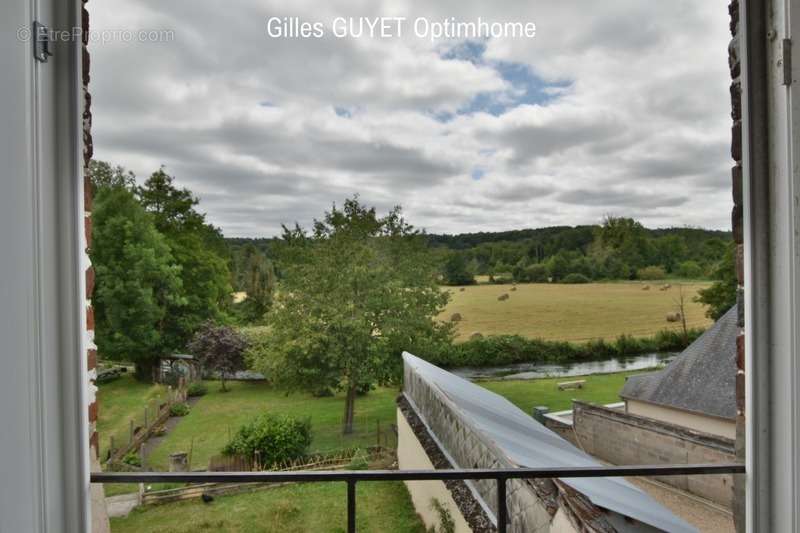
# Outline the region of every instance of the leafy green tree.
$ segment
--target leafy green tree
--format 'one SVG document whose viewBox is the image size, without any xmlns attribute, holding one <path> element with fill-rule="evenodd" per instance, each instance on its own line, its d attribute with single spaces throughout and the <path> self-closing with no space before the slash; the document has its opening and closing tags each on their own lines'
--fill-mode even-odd
<svg viewBox="0 0 800 533">
<path fill-rule="evenodd" d="M 228 250 L 220 231 L 204 221 L 206 217 L 195 209 L 198 201 L 189 190 L 176 188 L 171 177 L 162 168 L 155 172 L 137 191 L 142 204 L 152 215 L 157 229 L 165 236 L 175 262 L 180 266 L 183 298 L 180 309 L 170 308 L 164 319 L 164 343 L 174 350 L 183 349 L 197 328 L 207 320 L 219 320 L 223 310 L 228 304 L 232 291 L 228 266 Z"/>
<path fill-rule="evenodd" d="M 242 317 L 247 323 L 256 323 L 262 321 L 272 304 L 275 288 L 275 272 L 272 264 L 253 244 L 248 244 L 242 250 L 240 260 L 241 262 L 239 288 L 245 292 L 247 296 L 245 300 L 239 304 Z"/>
<path fill-rule="evenodd" d="M 135 175 L 131 172 L 126 170 L 120 166 L 112 167 L 108 162 L 90 159 L 87 175 L 89 176 L 93 194 L 97 194 L 99 190 L 103 188 L 120 187 L 128 189 L 132 191 L 135 189 Z"/>
<path fill-rule="evenodd" d="M 636 269 L 648 265 L 655 254 L 655 247 L 646 230 L 640 223 L 630 218 L 607 216 L 600 227 L 595 230 L 595 239 L 592 244 L 592 253 L 596 260 L 606 262 L 611 258 L 630 267 L 630 274 L 634 274 Z"/>
<path fill-rule="evenodd" d="M 695 261 L 691 260 L 687 260 L 682 262 L 678 264 L 675 271 L 677 275 L 683 278 L 696 279 L 703 277 L 703 271 L 701 266 Z"/>
<path fill-rule="evenodd" d="M 547 268 L 554 281 L 559 281 L 569 274 L 570 261 L 565 252 L 562 251 L 557 254 L 550 257 L 546 263 Z"/>
<path fill-rule="evenodd" d="M 285 228 L 283 242 L 278 248 L 282 274 L 280 290 L 269 316 L 271 332 L 263 349 L 253 354 L 254 366 L 286 388 L 316 391 L 326 388 L 344 390 L 346 395 L 343 423 L 343 433 L 353 432 L 354 405 L 357 393 L 373 384 L 396 382 L 402 374 L 401 350 L 425 352 L 434 346 L 449 343 L 452 338 L 452 324 L 436 320 L 448 301 L 449 294 L 438 286 L 438 265 L 423 236 L 405 222 L 399 207 L 380 218 L 374 209 L 362 205 L 357 197 L 346 200 L 341 210 L 335 206 L 320 221 L 316 221 L 310 234 L 297 227 L 291 230 Z"/>
<path fill-rule="evenodd" d="M 443 267 L 443 280 L 445 284 L 454 286 L 461 285 L 470 285 L 475 283 L 474 274 L 469 268 L 467 260 L 463 254 L 456 252 L 450 254 Z"/>
<path fill-rule="evenodd" d="M 117 183 L 117 186 L 99 186 L 93 206 L 93 235 L 90 255 L 96 274 L 93 302 L 95 313 L 95 341 L 102 356 L 118 360 L 130 360 L 135 363 L 137 379 L 151 381 L 153 367 L 157 360 L 169 350 L 164 341 L 164 325 L 169 309 L 179 309 L 185 304 L 181 294 L 180 267 L 173 264 L 170 248 L 163 237 L 156 229 L 152 218 L 142 207 L 129 189 Z"/>
<path fill-rule="evenodd" d="M 707 316 L 715 320 L 719 319 L 722 315 L 736 303 L 737 295 L 737 287 L 738 283 L 735 265 L 735 253 L 736 247 L 734 243 L 730 243 L 723 259 L 717 264 L 712 273 L 712 278 L 716 281 L 709 287 L 698 291 L 697 301 L 708 306 L 706 313 Z"/>
<path fill-rule="evenodd" d="M 659 238 L 654 241 L 654 245 L 656 252 L 655 263 L 663 266 L 669 274 L 674 272 L 678 264 L 686 258 L 689 252 L 685 241 L 680 235 L 668 235 Z"/>
</svg>

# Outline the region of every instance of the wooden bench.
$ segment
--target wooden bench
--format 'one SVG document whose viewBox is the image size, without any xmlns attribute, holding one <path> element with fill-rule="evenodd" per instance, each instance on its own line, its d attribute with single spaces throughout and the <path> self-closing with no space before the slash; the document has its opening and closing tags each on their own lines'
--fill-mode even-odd
<svg viewBox="0 0 800 533">
<path fill-rule="evenodd" d="M 574 381 L 562 382 L 557 384 L 559 390 L 582 389 L 586 382 L 586 380 L 576 380 Z"/>
</svg>

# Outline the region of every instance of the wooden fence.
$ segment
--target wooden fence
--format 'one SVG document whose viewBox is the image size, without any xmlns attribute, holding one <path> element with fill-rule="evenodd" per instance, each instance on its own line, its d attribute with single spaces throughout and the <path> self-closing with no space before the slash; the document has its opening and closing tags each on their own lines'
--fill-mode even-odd
<svg viewBox="0 0 800 533">
<path fill-rule="evenodd" d="M 194 484 L 183 487 L 141 492 L 140 501 L 142 505 L 154 505 L 198 498 L 204 494 L 214 496 L 256 491 L 287 485 L 292 482 L 284 483 L 210 483 Z M 340 470 L 346 468 L 352 461 L 354 456 L 359 453 L 363 453 L 367 461 L 372 464 L 376 462 L 395 458 L 395 451 L 391 449 L 385 449 L 373 446 L 365 450 L 352 449 L 326 454 L 313 455 L 305 458 L 264 469 L 270 471 L 289 471 Z M 209 471 L 255 471 L 253 470 L 238 470 L 233 467 L 240 466 L 254 466 L 256 461 L 236 457 L 216 456 L 211 458 Z"/>
<path fill-rule="evenodd" d="M 272 465 L 262 465 L 258 456 L 248 457 L 238 455 L 230 456 L 222 455 L 212 456 L 209 462 L 208 471 L 215 472 L 231 471 L 235 472 L 250 471 L 281 471 L 314 470 L 347 466 L 359 455 L 363 455 L 364 461 L 371 462 L 394 457 L 394 449 L 385 448 L 377 446 L 372 446 L 365 449 L 355 448 L 322 454 L 315 454 L 294 460 Z"/>
<path fill-rule="evenodd" d="M 140 422 L 133 418 L 129 422 L 129 429 L 127 438 L 120 442 L 111 435 L 110 439 L 107 463 L 112 464 L 120 461 L 130 452 L 139 450 L 142 444 L 146 441 L 160 428 L 164 425 L 169 418 L 172 405 L 185 402 L 187 398 L 186 388 L 182 383 L 176 388 L 169 387 L 165 401 L 143 407 L 143 417 Z"/>
</svg>

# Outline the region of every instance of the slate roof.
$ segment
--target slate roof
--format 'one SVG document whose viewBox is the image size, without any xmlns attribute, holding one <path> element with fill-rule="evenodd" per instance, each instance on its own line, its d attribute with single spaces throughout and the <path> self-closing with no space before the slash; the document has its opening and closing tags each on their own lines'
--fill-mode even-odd
<svg viewBox="0 0 800 533">
<path fill-rule="evenodd" d="M 535 420 L 505 398 L 429 363 L 405 351 L 403 357 L 407 375 L 409 371 L 413 372 L 446 398 L 454 414 L 502 453 L 507 461 L 519 467 L 541 468 L 556 467 L 590 467 L 603 466 L 599 462 Z M 622 478 L 611 477 L 607 478 L 564 478 L 560 480 L 584 495 L 595 505 L 637 520 L 660 530 L 676 533 L 689 533 L 697 530 L 650 497 L 647 493 Z M 429 424 L 409 393 L 405 392 L 406 397 L 429 428 Z M 473 465 L 456 465 L 464 468 Z"/>
<path fill-rule="evenodd" d="M 737 306 L 734 306 L 709 329 L 661 371 L 628 378 L 620 395 L 623 399 L 641 401 L 712 416 L 734 420 L 736 414 L 735 391 L 737 319 Z"/>
</svg>

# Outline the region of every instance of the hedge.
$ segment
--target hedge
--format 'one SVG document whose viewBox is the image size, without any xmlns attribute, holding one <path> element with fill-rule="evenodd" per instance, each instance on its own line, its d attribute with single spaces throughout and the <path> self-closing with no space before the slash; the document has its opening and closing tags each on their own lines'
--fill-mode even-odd
<svg viewBox="0 0 800 533">
<path fill-rule="evenodd" d="M 663 330 L 650 337 L 634 337 L 623 334 L 613 341 L 593 340 L 583 343 L 537 339 L 531 339 L 517 335 L 496 335 L 477 338 L 443 347 L 425 354 L 428 361 L 441 367 L 475 367 L 496 366 L 523 363 L 569 363 L 632 356 L 655 352 L 680 351 L 702 334 L 703 329 L 690 329 L 686 340 L 681 331 Z"/>
</svg>

